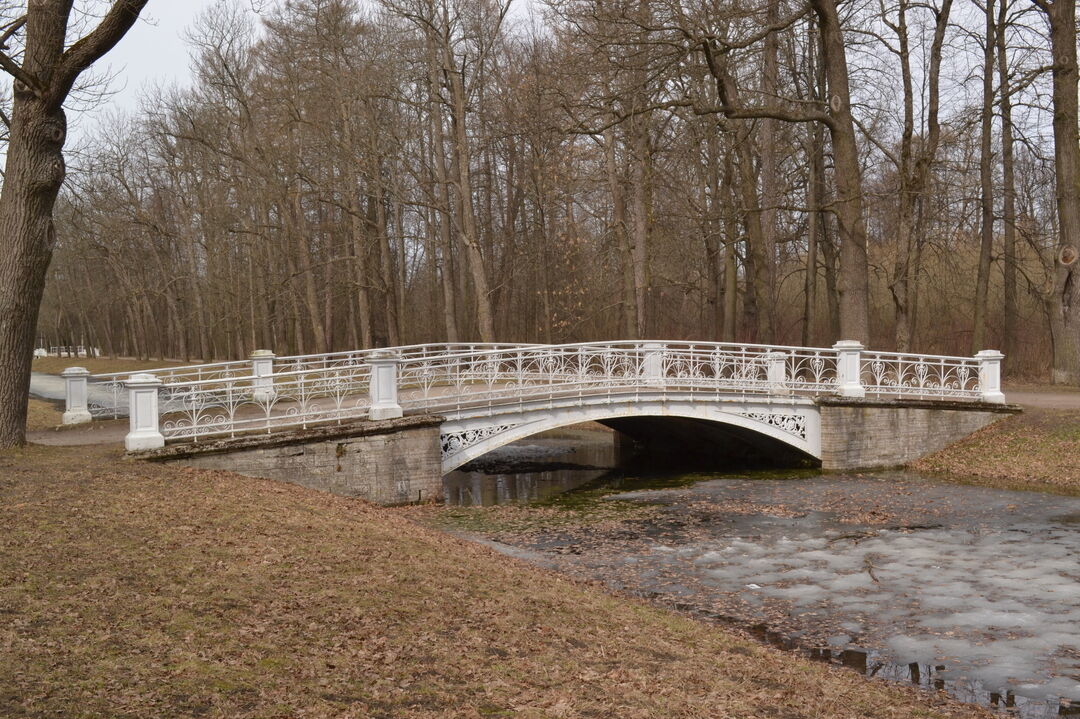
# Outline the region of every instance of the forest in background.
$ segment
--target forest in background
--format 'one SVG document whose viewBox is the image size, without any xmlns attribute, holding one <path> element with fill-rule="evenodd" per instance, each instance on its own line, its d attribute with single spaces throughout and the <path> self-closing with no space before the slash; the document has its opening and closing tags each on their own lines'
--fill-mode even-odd
<svg viewBox="0 0 1080 719">
<path fill-rule="evenodd" d="M 1055 328 L 1074 288 L 1062 271 L 1077 261 L 1060 232 L 1052 109 L 1051 6 L 1019 0 L 746 1 L 551 0 L 522 9 L 494 0 L 289 0 L 255 18 L 246 3 L 221 3 L 191 28 L 193 87 L 152 92 L 139 112 L 120 117 L 75 156 L 56 215 L 58 237 L 38 326 L 42 343 L 97 346 L 110 355 L 184 359 L 242 358 L 258 347 L 292 354 L 431 341 L 569 341 L 650 338 L 828 345 L 839 339 L 861 339 L 876 348 L 965 355 L 990 346 L 1005 351 L 1010 373 L 1044 378 L 1068 324 Z"/>
</svg>

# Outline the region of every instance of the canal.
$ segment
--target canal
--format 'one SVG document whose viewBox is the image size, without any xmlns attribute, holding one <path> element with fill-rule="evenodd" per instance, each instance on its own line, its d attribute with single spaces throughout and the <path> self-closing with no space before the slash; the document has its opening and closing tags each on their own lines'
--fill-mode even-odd
<svg viewBox="0 0 1080 719">
<path fill-rule="evenodd" d="M 737 626 L 772 644 L 854 669 L 866 675 L 945 691 L 959 699 L 1026 719 L 1080 715 L 1080 499 L 1042 493 L 989 489 L 900 471 L 828 475 L 810 470 L 703 471 L 700 467 L 678 467 L 678 460 L 617 462 L 610 431 L 577 427 L 511 444 L 445 477 L 448 512 L 474 536 L 516 556 L 711 620 Z M 517 524 L 499 523 L 498 506 L 512 508 Z"/>
</svg>

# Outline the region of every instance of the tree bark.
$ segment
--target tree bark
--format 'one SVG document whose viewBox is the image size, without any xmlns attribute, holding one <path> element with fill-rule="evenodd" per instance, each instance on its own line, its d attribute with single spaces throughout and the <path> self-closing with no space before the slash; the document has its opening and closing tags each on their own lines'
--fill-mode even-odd
<svg viewBox="0 0 1080 719">
<path fill-rule="evenodd" d="M 862 208 L 862 181 L 853 119 L 851 114 L 849 82 L 845 46 L 835 0 L 810 0 L 816 14 L 821 35 L 822 56 L 828 88 L 829 128 L 833 146 L 835 196 L 833 206 L 839 229 L 840 250 L 839 293 L 840 331 L 844 338 L 869 344 L 869 281 L 866 232 Z"/>
<path fill-rule="evenodd" d="M 1048 302 L 1053 352 L 1051 378 L 1055 384 L 1080 385 L 1080 260 L 1076 259 L 1080 238 L 1080 135 L 1079 131 L 1076 11 L 1076 0 L 1056 0 L 1052 3 L 1040 1 L 1040 6 L 1048 15 L 1053 63 L 1052 85 L 1054 114 L 1056 200 L 1058 220 L 1058 251 L 1053 260 L 1053 286 Z"/>
<path fill-rule="evenodd" d="M 996 38 L 993 0 L 986 0 L 982 89 L 980 149 L 980 207 L 981 211 L 980 244 L 974 304 L 971 352 L 974 353 L 986 348 L 989 279 L 993 242 L 994 210 L 993 203 L 993 164 L 992 141 L 993 119 L 993 77 L 995 72 L 994 53 Z"/>
<path fill-rule="evenodd" d="M 1003 199 L 1003 296 L 1003 350 L 1007 357 L 1006 362 L 1010 362 L 1017 349 L 1017 294 L 1016 221 L 1015 201 L 1016 197 L 1015 168 L 1013 142 L 1012 104 L 1006 47 L 1006 32 L 1008 25 L 1008 0 L 1000 0 L 998 15 L 996 44 L 999 81 L 1002 143 Z"/>
<path fill-rule="evenodd" d="M 70 0 L 41 0 L 27 5 L 23 62 L 19 66 L 5 54 L 5 70 L 15 76 L 4 179 L 0 200 L 0 379 L 0 449 L 21 445 L 25 440 L 25 424 L 36 327 L 46 274 L 57 237 L 52 214 L 66 172 L 63 149 L 67 134 L 66 117 L 62 106 L 78 76 L 115 46 L 136 20 L 147 0 L 116 0 L 93 31 L 64 50 L 71 5 Z"/>
</svg>

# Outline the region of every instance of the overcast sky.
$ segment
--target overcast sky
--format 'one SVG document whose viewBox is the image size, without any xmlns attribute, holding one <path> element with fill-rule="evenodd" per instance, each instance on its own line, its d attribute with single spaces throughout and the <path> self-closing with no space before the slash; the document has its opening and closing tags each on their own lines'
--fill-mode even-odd
<svg viewBox="0 0 1080 719">
<path fill-rule="evenodd" d="M 187 83 L 189 76 L 189 59 L 183 33 L 204 9 L 214 4 L 218 0 L 149 0 L 144 16 L 104 59 L 103 63 L 116 77 L 111 86 L 116 93 L 76 123 L 76 131 L 90 129 L 101 116 L 118 109 L 131 110 L 136 108 L 140 91 L 145 87 L 157 84 Z"/>
</svg>

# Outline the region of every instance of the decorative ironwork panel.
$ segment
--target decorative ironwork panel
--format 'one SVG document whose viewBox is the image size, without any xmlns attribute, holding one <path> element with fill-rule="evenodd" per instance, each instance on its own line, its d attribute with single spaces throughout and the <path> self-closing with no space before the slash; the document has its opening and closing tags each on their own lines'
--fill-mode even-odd
<svg viewBox="0 0 1080 719">
<path fill-rule="evenodd" d="M 766 412 L 742 412 L 741 416 L 758 421 L 793 435 L 803 440 L 807 439 L 807 419 L 805 415 L 796 413 Z"/>
<path fill-rule="evenodd" d="M 441 435 L 441 451 L 443 460 L 459 453 L 491 437 L 514 428 L 518 424 L 500 424 Z"/>
</svg>

